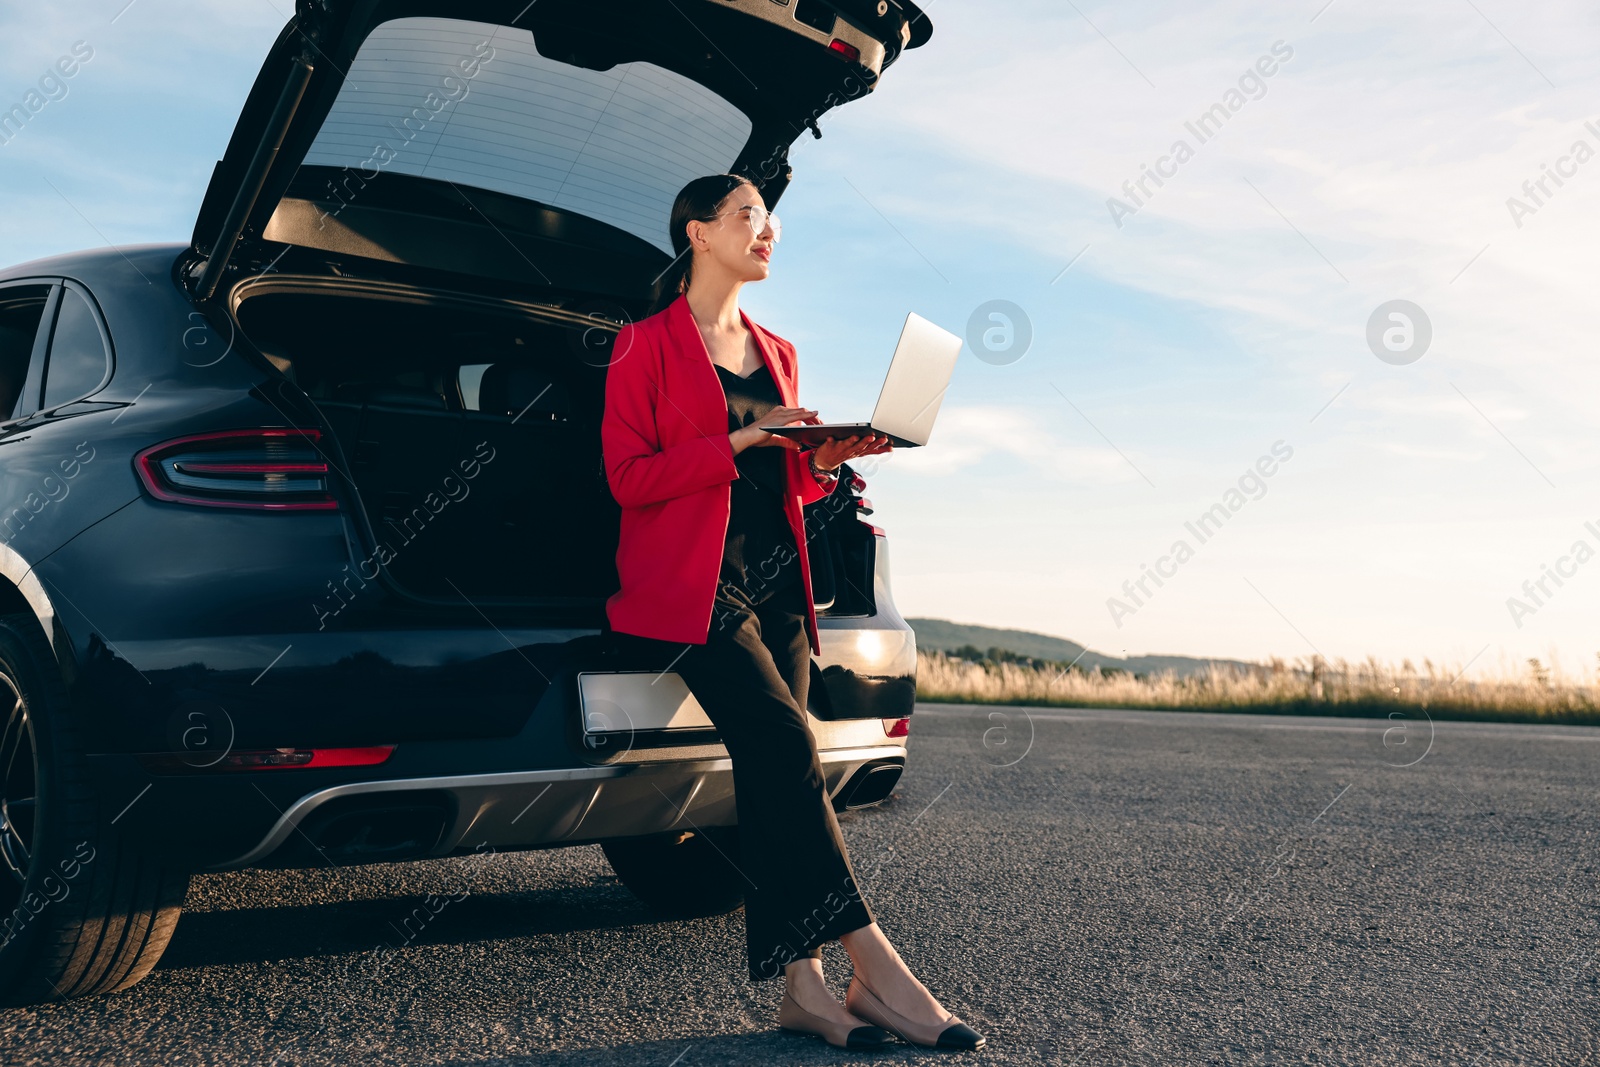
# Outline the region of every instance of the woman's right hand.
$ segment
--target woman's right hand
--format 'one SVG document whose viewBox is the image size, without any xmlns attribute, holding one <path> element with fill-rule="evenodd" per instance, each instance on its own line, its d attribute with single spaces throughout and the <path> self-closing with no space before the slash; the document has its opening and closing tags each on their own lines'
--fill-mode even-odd
<svg viewBox="0 0 1600 1067">
<path fill-rule="evenodd" d="M 730 439 L 735 455 L 746 447 L 761 446 L 775 446 L 794 450 L 802 447 L 799 443 L 788 438 L 762 430 L 758 424 L 753 423 L 730 433 Z M 758 422 L 770 425 L 787 425 L 797 422 L 816 422 L 817 412 L 813 409 L 798 407 L 774 407 Z"/>
</svg>

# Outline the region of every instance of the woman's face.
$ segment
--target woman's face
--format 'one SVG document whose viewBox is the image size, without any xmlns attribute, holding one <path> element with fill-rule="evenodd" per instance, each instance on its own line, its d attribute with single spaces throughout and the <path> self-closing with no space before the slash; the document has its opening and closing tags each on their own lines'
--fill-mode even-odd
<svg viewBox="0 0 1600 1067">
<path fill-rule="evenodd" d="M 770 272 L 770 262 L 775 244 L 775 235 L 770 221 L 763 221 L 760 233 L 753 231 L 745 208 L 765 209 L 761 194 L 752 185 L 739 184 L 717 208 L 718 218 L 713 221 L 692 220 L 686 224 L 695 256 L 703 265 L 705 256 L 719 269 L 742 281 L 764 280 Z"/>
</svg>

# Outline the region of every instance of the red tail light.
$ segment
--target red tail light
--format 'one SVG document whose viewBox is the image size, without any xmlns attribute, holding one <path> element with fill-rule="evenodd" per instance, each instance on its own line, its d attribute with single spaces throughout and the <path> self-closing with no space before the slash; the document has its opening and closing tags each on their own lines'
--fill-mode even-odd
<svg viewBox="0 0 1600 1067">
<path fill-rule="evenodd" d="M 314 429 L 257 429 L 220 431 L 186 436 L 148 447 L 135 455 L 135 468 L 146 489 L 157 499 L 194 505 L 265 510 L 336 510 L 339 504 L 329 489 L 328 465 L 320 447 L 321 432 Z"/>
<path fill-rule="evenodd" d="M 858 61 L 860 54 L 858 48 L 840 39 L 834 38 L 830 43 L 829 48 L 834 51 L 853 61 Z"/>
<path fill-rule="evenodd" d="M 909 716 L 896 719 L 881 719 L 886 736 L 891 737 L 906 737 L 909 733 Z"/>
<path fill-rule="evenodd" d="M 148 769 L 160 772 L 251 770 L 281 768 L 314 768 L 368 766 L 385 762 L 397 746 L 386 745 L 340 748 L 285 748 L 230 751 L 213 760 L 202 750 L 179 753 L 151 753 L 142 755 L 141 760 Z"/>
</svg>

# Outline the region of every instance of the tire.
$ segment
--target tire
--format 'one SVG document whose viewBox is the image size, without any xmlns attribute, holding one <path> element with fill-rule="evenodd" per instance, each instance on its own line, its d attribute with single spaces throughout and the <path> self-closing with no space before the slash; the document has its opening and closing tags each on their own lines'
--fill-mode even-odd
<svg viewBox="0 0 1600 1067">
<path fill-rule="evenodd" d="M 745 881 L 737 866 L 739 857 L 737 827 L 710 827 L 688 832 L 680 831 L 602 841 L 603 851 L 622 883 L 653 911 L 666 917 L 687 918 L 726 914 L 743 906 Z"/>
<path fill-rule="evenodd" d="M 66 692 L 51 649 L 31 614 L 0 615 L 0 859 L 0 1005 L 15 1006 L 103 994 L 133 986 L 154 967 L 172 936 L 190 880 L 189 872 L 172 868 L 127 843 L 115 823 L 128 798 L 102 798 L 93 788 L 82 745 L 69 717 Z"/>
</svg>

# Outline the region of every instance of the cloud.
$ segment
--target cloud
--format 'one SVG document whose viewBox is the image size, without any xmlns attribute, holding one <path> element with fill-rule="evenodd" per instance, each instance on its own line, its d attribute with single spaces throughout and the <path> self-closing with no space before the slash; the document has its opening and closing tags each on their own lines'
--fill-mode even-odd
<svg viewBox="0 0 1600 1067">
<path fill-rule="evenodd" d="M 903 473 L 928 478 L 941 478 L 962 472 L 978 472 L 989 478 L 1002 479 L 1017 475 L 1028 478 L 1041 477 L 1058 484 L 1109 485 L 1140 480 L 1136 471 L 1112 448 L 1068 444 L 1040 413 L 1005 405 L 942 406 L 929 446 L 893 452 L 888 462 Z"/>
<path fill-rule="evenodd" d="M 1587 249 L 1600 239 L 1600 159 L 1575 178 L 1519 231 L 1504 201 L 1570 147 L 1592 117 L 1595 82 L 1582 42 L 1596 39 L 1593 11 L 1564 3 L 1521 25 L 1501 25 L 1560 87 L 1554 90 L 1495 32 L 1473 16 L 1418 3 L 1376 12 L 1334 8 L 1315 23 L 1224 1 L 1139 17 L 1125 9 L 1088 8 L 1088 15 L 1157 86 L 1154 90 L 1067 6 L 947 9 L 931 43 L 959 41 L 964 56 L 1004 55 L 1005 63 L 977 64 L 952 77 L 937 68 L 950 51 L 923 58 L 912 52 L 886 79 L 877 113 L 859 118 L 900 131 L 901 140 L 931 142 L 987 171 L 1001 169 L 1055 190 L 1048 211 L 1006 211 L 972 196 L 966 208 L 1046 256 L 1066 257 L 1092 244 L 1078 268 L 1164 296 L 1230 312 L 1247 341 L 1284 328 L 1297 336 L 1298 358 L 1316 359 L 1336 337 L 1358 353 L 1365 314 L 1384 300 L 1403 295 L 1422 301 L 1463 356 L 1493 367 L 1514 347 L 1523 366 L 1551 365 L 1584 336 L 1580 323 L 1592 281 Z M 1293 50 L 1257 100 L 1250 100 L 1119 230 L 1104 203 L 1187 132 L 1184 125 L 1236 83 L 1239 74 L 1280 39 Z M 894 208 L 932 221 L 949 216 L 949 201 L 905 195 Z M 1600 386 L 1598 368 L 1584 371 L 1585 384 Z"/>
</svg>

